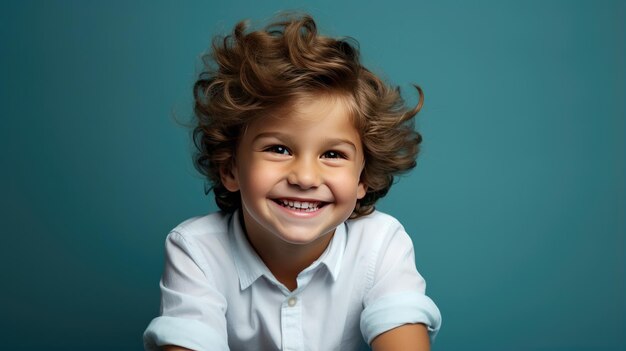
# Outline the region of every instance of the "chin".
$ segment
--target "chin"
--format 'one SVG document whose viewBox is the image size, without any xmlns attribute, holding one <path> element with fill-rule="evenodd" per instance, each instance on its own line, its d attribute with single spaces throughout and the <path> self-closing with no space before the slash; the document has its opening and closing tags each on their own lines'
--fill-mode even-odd
<svg viewBox="0 0 626 351">
<path fill-rule="evenodd" d="M 279 233 L 276 234 L 280 239 L 290 244 L 297 245 L 304 245 L 312 243 L 325 237 L 330 234 L 334 233 L 334 228 L 323 232 L 312 235 L 310 230 L 302 230 L 302 233 L 298 233 L 297 229 L 289 231 L 289 234 Z"/>
</svg>

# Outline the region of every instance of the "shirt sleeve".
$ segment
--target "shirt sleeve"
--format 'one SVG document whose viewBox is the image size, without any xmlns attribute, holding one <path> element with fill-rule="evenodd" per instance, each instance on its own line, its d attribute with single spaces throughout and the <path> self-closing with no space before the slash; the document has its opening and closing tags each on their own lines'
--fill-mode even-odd
<svg viewBox="0 0 626 351">
<path fill-rule="evenodd" d="M 171 232 L 166 239 L 165 256 L 165 268 L 160 282 L 161 296 L 161 315 L 151 321 L 144 334 L 144 346 L 146 350 L 158 350 L 161 345 L 176 345 L 195 350 L 228 350 L 227 339 L 226 319 L 225 315 L 227 304 L 226 299 L 216 288 L 215 282 L 201 252 L 196 244 L 177 232 Z"/>
<path fill-rule="evenodd" d="M 370 289 L 366 293 L 364 297 L 364 309 L 361 315 L 360 326 L 363 336 L 369 345 L 376 336 L 404 324 L 422 323 L 427 326 L 431 343 L 433 342 L 441 324 L 441 316 L 437 307 L 431 299 L 425 295 L 425 281 L 416 269 L 413 246 L 410 238 L 400 224 L 396 222 L 383 237 L 379 250 L 371 261 Z"/>
</svg>

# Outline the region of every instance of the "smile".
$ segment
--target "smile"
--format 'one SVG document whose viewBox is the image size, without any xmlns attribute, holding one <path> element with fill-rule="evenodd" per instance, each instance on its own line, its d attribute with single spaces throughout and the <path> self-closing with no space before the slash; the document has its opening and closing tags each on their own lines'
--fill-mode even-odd
<svg viewBox="0 0 626 351">
<path fill-rule="evenodd" d="M 305 212 L 313 212 L 318 210 L 323 207 L 326 203 L 318 201 L 302 201 L 283 199 L 274 199 L 274 202 L 281 206 L 291 210 Z"/>
</svg>

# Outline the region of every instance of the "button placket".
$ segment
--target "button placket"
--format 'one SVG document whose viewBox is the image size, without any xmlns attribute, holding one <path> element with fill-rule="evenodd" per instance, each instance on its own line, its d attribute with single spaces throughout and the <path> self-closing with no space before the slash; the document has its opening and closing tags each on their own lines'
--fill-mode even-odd
<svg viewBox="0 0 626 351">
<path fill-rule="evenodd" d="M 297 298 L 295 297 L 290 297 L 287 302 L 288 306 L 290 307 L 294 307 L 297 303 Z"/>
<path fill-rule="evenodd" d="M 297 297 L 291 295 L 283 304 L 281 308 L 281 318 L 282 340 L 282 349 L 286 351 L 291 351 L 304 350 L 302 323 L 302 309 Z"/>
</svg>

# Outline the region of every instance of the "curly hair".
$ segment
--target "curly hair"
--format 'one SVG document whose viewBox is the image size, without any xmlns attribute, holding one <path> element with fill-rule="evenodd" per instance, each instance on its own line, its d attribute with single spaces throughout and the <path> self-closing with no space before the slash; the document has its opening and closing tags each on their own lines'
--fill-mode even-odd
<svg viewBox="0 0 626 351">
<path fill-rule="evenodd" d="M 351 219 L 371 213 L 377 200 L 385 196 L 393 183 L 395 176 L 414 168 L 422 137 L 414 130 L 413 118 L 423 106 L 423 92 L 419 86 L 415 86 L 419 95 L 419 101 L 415 107 L 409 109 L 401 97 L 399 88 L 388 85 L 360 64 L 358 44 L 351 38 L 338 39 L 319 35 L 314 21 L 308 14 L 277 21 L 260 30 L 248 32 L 246 21 L 239 22 L 230 35 L 214 38 L 211 52 L 204 56 L 204 69 L 194 85 L 194 109 L 196 120 L 192 138 L 197 149 L 194 155 L 194 167 L 207 178 L 206 194 L 213 189 L 216 202 L 221 210 L 232 212 L 241 206 L 240 193 L 228 191 L 221 181 L 221 171 L 233 165 L 237 144 L 241 134 L 250 121 L 287 106 L 300 96 L 325 93 L 348 97 L 350 113 L 363 145 L 365 164 L 360 179 L 367 187 L 366 195 L 356 203 Z"/>
</svg>

